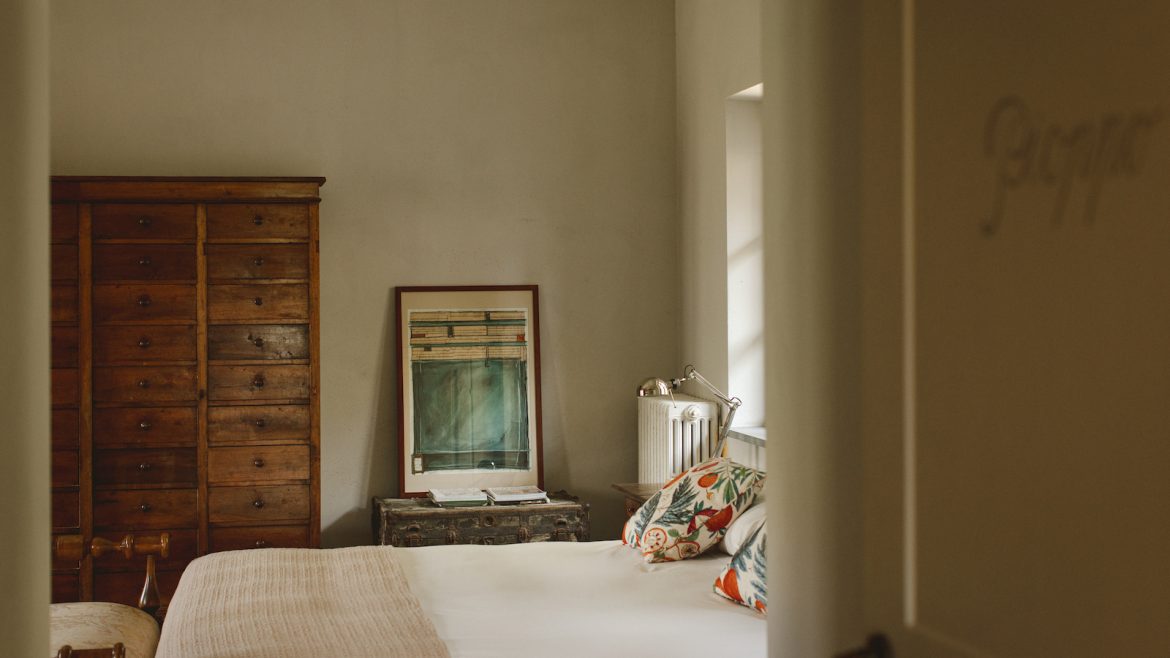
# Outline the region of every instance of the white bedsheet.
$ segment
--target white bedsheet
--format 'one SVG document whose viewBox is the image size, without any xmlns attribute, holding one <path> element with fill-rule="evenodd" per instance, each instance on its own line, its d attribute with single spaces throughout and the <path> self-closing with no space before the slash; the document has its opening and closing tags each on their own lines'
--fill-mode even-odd
<svg viewBox="0 0 1170 658">
<path fill-rule="evenodd" d="M 644 564 L 637 552 L 615 541 L 577 543 L 552 542 L 502 546 L 440 546 L 399 550 L 400 563 L 414 593 L 454 658 L 589 656 L 749 657 L 766 655 L 766 622 L 759 614 L 714 595 L 711 583 L 731 558 L 717 550 L 695 559 L 672 563 Z"/>
</svg>

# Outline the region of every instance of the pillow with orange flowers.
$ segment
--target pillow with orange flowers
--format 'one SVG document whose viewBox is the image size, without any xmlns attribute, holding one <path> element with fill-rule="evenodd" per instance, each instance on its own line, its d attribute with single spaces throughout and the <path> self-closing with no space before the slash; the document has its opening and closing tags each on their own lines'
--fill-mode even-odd
<svg viewBox="0 0 1170 658">
<path fill-rule="evenodd" d="M 763 489 L 765 475 L 761 472 L 721 457 L 704 462 L 678 475 L 653 496 L 628 520 L 623 533 L 623 542 L 640 550 L 647 562 L 675 561 L 697 556 L 720 541 L 730 523 L 753 503 L 756 497 Z"/>
<path fill-rule="evenodd" d="M 767 599 L 766 594 L 766 522 L 759 526 L 733 557 L 729 565 L 714 581 L 714 592 L 735 602 L 766 614 Z"/>
</svg>

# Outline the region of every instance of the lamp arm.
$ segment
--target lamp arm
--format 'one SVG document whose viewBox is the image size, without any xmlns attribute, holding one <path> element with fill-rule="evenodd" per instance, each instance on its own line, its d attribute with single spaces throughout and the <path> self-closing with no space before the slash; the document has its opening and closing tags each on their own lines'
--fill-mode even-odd
<svg viewBox="0 0 1170 658">
<path fill-rule="evenodd" d="M 743 402 L 737 397 L 729 397 L 723 393 L 697 371 L 693 365 L 687 365 L 684 371 L 684 380 L 696 380 L 703 385 L 717 398 L 729 408 L 723 422 L 719 428 L 717 442 L 712 452 L 713 455 L 721 455 L 726 438 L 737 410 Z"/>
<path fill-rule="evenodd" d="M 687 365 L 684 371 L 684 380 L 692 380 L 697 381 L 702 384 L 715 396 L 732 410 L 728 413 L 733 413 L 743 402 L 737 397 L 729 397 L 723 393 L 697 371 L 693 365 Z"/>
</svg>

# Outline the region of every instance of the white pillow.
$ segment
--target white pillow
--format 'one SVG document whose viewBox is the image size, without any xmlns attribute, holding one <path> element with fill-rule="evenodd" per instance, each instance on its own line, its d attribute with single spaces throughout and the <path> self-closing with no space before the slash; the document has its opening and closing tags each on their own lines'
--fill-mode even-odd
<svg viewBox="0 0 1170 658">
<path fill-rule="evenodd" d="M 739 515 L 728 527 L 724 536 L 719 545 L 719 549 L 730 555 L 736 554 L 743 545 L 752 535 L 759 526 L 763 524 L 766 518 L 766 511 L 763 496 L 759 496 L 756 503 Z"/>
</svg>

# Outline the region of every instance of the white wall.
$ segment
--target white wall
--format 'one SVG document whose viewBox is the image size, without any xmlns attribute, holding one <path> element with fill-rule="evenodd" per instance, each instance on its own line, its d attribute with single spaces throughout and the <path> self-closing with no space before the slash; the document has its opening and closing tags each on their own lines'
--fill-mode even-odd
<svg viewBox="0 0 1170 658">
<path fill-rule="evenodd" d="M 677 0 L 675 6 L 677 29 L 676 37 L 679 209 L 681 223 L 682 331 L 681 362 L 665 372 L 678 376 L 687 362 L 692 364 L 718 387 L 733 396 L 745 397 L 745 392 L 728 391 L 726 180 L 726 98 L 761 81 L 760 51 L 760 0 L 731 0 L 713 3 L 700 0 Z M 694 393 L 706 396 L 706 392 L 695 388 Z"/>
<path fill-rule="evenodd" d="M 0 80 L 5 84 L 0 99 L 0 198 L 5 199 L 0 231 L 0 306 L 5 311 L 0 330 L 0 412 L 4 428 L 0 443 L 0 524 L 3 529 L 0 557 L 0 642 L 8 655 L 25 656 L 46 655 L 49 590 L 49 390 L 48 199 L 48 12 L 45 4 L 33 0 L 0 3 Z"/>
<path fill-rule="evenodd" d="M 674 371 L 677 367 L 680 284 L 676 272 L 675 102 L 673 5 L 667 0 L 577 2 L 532 0 L 256 1 L 57 0 L 52 7 L 52 169 L 55 174 L 258 175 L 324 175 L 321 234 L 322 294 L 322 522 L 326 546 L 369 542 L 369 498 L 397 493 L 395 384 L 392 332 L 394 285 L 532 283 L 540 285 L 545 484 L 567 489 L 593 503 L 594 538 L 616 537 L 622 518 L 620 498 L 608 485 L 636 478 L 634 385 L 650 374 Z"/>
<path fill-rule="evenodd" d="M 770 656 L 828 656 L 862 642 L 861 471 L 861 210 L 860 146 L 861 142 L 861 4 L 848 0 L 825 0 L 816 4 L 791 0 L 769 0 L 763 10 L 765 216 L 768 452 L 768 523 L 783 534 L 768 545 L 769 649 Z"/>
</svg>

